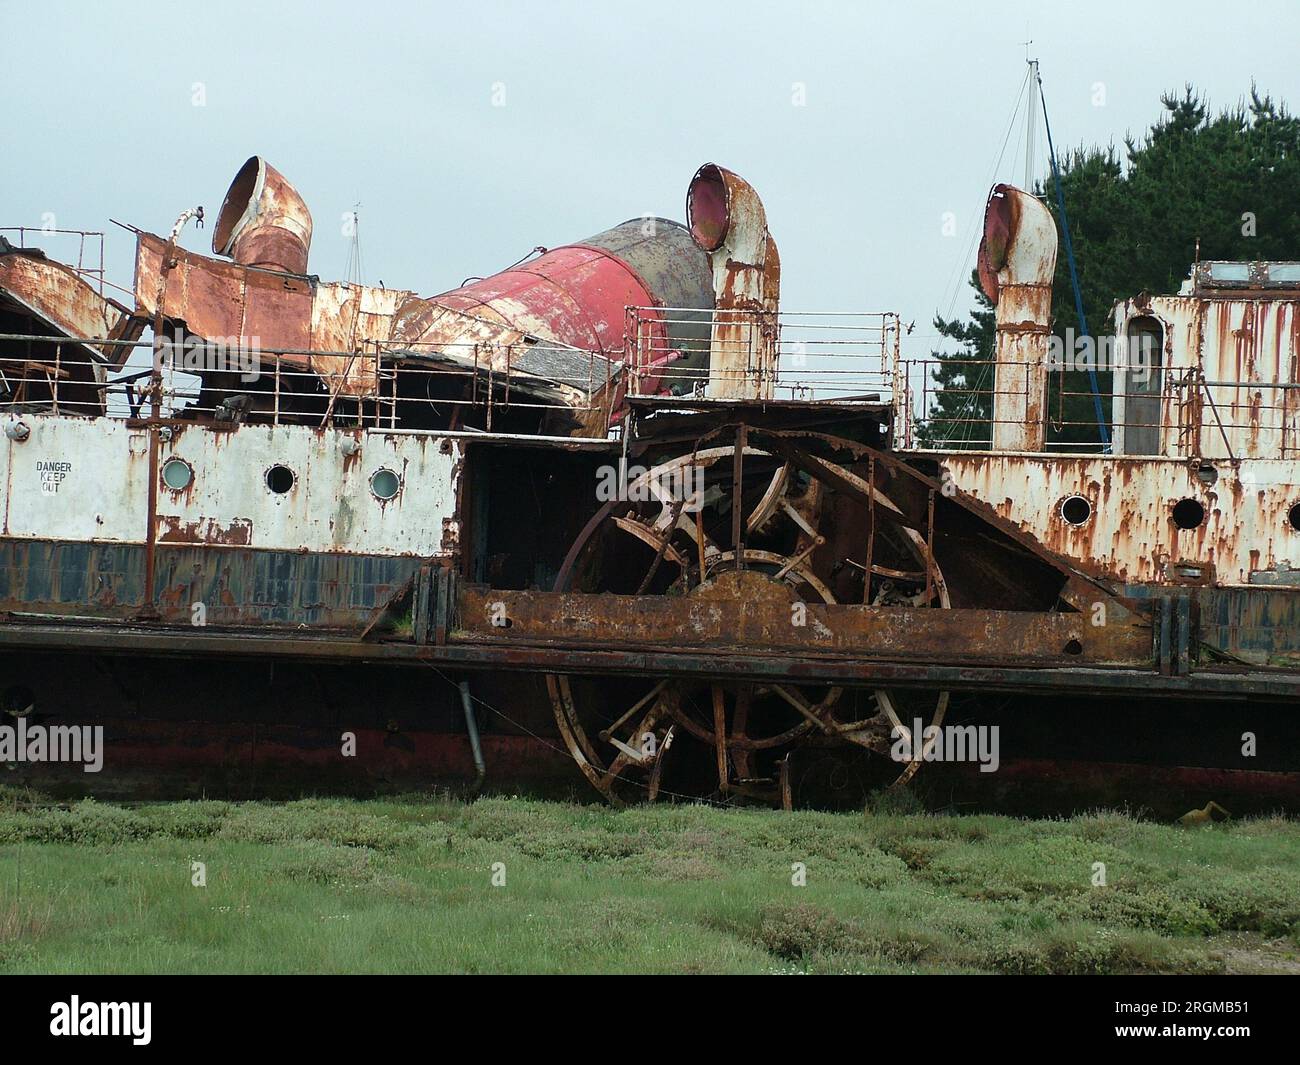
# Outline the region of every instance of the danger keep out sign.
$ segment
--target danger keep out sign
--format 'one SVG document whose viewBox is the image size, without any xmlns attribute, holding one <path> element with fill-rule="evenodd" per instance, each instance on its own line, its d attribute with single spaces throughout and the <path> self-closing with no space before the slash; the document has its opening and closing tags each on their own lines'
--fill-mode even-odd
<svg viewBox="0 0 1300 1065">
<path fill-rule="evenodd" d="M 51 460 L 37 460 L 37 469 L 40 481 L 41 491 L 46 494 L 57 494 L 71 471 L 72 465 L 71 461 Z"/>
</svg>

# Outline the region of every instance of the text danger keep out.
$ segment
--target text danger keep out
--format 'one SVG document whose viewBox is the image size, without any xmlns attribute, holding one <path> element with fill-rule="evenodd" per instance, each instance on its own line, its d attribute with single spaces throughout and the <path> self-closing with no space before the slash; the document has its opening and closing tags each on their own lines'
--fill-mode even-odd
<svg viewBox="0 0 1300 1065">
<path fill-rule="evenodd" d="M 72 468 L 72 463 L 68 461 L 47 460 L 37 460 L 37 467 L 42 491 L 49 493 L 57 493 L 62 482 L 66 479 Z"/>
</svg>

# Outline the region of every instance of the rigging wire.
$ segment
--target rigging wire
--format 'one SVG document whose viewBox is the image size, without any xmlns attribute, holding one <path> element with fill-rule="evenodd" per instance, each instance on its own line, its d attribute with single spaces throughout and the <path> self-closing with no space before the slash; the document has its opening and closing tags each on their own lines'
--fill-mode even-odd
<svg viewBox="0 0 1300 1065">
<path fill-rule="evenodd" d="M 983 211 L 975 210 L 968 225 L 966 248 L 955 267 L 944 292 L 950 292 L 944 320 L 951 320 L 962 282 L 966 275 L 966 267 L 975 249 L 976 239 L 980 231 L 976 220 L 982 221 Z M 990 188 L 1001 167 L 1013 131 L 1016 127 L 1020 109 L 1032 87 L 1030 83 L 1030 69 L 1028 65 L 1017 93 L 1002 145 L 995 160 L 986 186 Z M 955 417 L 955 431 L 961 432 L 961 442 L 969 442 L 969 436 L 974 424 L 968 420 L 978 398 L 980 390 L 990 368 L 986 365 L 981 368 L 979 377 L 969 391 Z"/>
<path fill-rule="evenodd" d="M 350 284 L 360 286 L 364 284 L 364 271 L 362 259 L 359 230 L 359 208 L 363 205 L 359 202 L 353 206 L 348 218 L 352 232 L 345 272 L 345 277 Z"/>
<path fill-rule="evenodd" d="M 1085 339 L 1089 333 L 1081 292 L 1061 180 L 1048 117 L 1041 76 L 1038 76 L 1038 87 L 1048 142 L 1049 154 L 1068 265 L 1080 334 Z M 1108 427 L 1104 416 L 1099 385 L 1094 360 L 1090 360 L 1087 370 L 1103 455 L 1111 452 L 1111 441 Z"/>
<path fill-rule="evenodd" d="M 960 293 L 960 287 L 967 274 L 966 267 L 974 250 L 975 240 L 979 232 L 977 221 L 982 222 L 983 212 L 978 208 L 971 216 L 971 220 L 968 224 L 966 250 L 954 269 L 955 279 L 952 274 L 944 290 L 951 293 L 947 306 L 947 317 L 951 316 L 957 298 Z M 1029 70 L 1027 69 L 1018 91 L 1001 148 L 993 165 L 991 175 L 984 185 L 990 188 L 998 173 L 1019 114 L 1020 107 L 1024 101 L 1029 80 Z"/>
</svg>

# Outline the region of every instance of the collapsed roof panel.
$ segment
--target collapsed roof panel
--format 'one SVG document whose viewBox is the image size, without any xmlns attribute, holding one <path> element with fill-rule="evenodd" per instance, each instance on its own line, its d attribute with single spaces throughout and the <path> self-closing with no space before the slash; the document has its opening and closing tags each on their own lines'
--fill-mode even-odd
<svg viewBox="0 0 1300 1065">
<path fill-rule="evenodd" d="M 16 247 L 0 236 L 0 332 L 93 340 L 133 340 L 139 338 L 139 325 L 120 304 L 99 294 L 74 268 L 47 257 L 38 249 Z M 114 345 L 106 348 L 90 343 L 47 344 L 36 341 L 11 340 L 0 343 L 0 393 L 8 404 L 28 409 L 46 409 L 94 416 L 104 413 L 105 365 L 131 348 Z"/>
<path fill-rule="evenodd" d="M 17 248 L 0 236 L 0 294 L 61 333 L 78 338 L 108 339 L 125 314 L 121 306 L 97 293 L 73 268 L 47 257 L 39 249 Z M 100 349 L 86 344 L 83 349 L 95 360 L 102 361 L 104 356 Z"/>
<path fill-rule="evenodd" d="M 368 344 L 375 346 L 388 340 L 394 314 L 401 303 L 413 295 L 410 291 L 381 289 L 338 282 L 324 283 L 313 277 L 229 263 L 177 248 L 154 234 L 138 232 L 134 291 L 140 313 L 152 318 L 158 311 L 158 293 L 165 253 L 174 263 L 166 273 L 161 310 L 165 320 L 184 322 L 189 331 L 208 340 L 237 338 L 264 351 L 281 351 L 280 360 L 292 367 L 314 371 L 335 391 L 345 395 L 372 395 L 377 385 L 375 359 L 358 359 L 352 354 Z"/>
<path fill-rule="evenodd" d="M 575 244 L 543 251 L 538 257 L 427 299 L 408 291 L 324 282 L 306 273 L 312 228 L 310 212 L 290 183 L 263 159 L 254 155 L 243 165 L 229 189 L 214 230 L 213 251 L 236 261 L 226 262 L 180 249 L 154 234 L 138 232 L 135 289 L 139 315 L 183 323 L 191 333 L 209 340 L 237 338 L 245 346 L 254 345 L 295 368 L 315 371 L 336 395 L 373 396 L 378 388 L 377 359 L 355 357 L 358 351 L 382 352 L 405 361 L 417 358 L 486 374 L 504 373 L 539 378 L 531 384 L 568 404 L 579 405 L 618 376 L 624 355 L 627 307 L 687 308 L 664 325 L 651 313 L 652 326 L 666 337 L 656 348 L 706 352 L 713 290 L 708 260 L 683 225 L 663 219 L 634 219 Z"/>
</svg>

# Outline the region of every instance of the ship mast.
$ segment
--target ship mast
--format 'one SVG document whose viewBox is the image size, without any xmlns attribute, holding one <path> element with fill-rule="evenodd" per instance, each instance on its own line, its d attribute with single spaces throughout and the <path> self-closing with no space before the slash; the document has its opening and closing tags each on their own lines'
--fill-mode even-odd
<svg viewBox="0 0 1300 1065">
<path fill-rule="evenodd" d="M 1034 194 L 1035 171 L 1035 137 L 1037 117 L 1037 102 L 1035 89 L 1039 82 L 1039 63 L 1037 59 L 1026 59 L 1030 68 L 1029 79 L 1028 105 L 1026 111 L 1026 121 L 1025 142 L 1026 146 L 1025 163 L 1024 190 L 1032 195 Z"/>
</svg>

